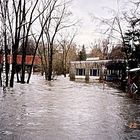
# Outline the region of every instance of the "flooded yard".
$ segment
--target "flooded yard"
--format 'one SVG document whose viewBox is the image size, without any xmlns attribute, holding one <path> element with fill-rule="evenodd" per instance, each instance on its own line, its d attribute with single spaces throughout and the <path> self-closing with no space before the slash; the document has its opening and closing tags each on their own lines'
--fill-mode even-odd
<svg viewBox="0 0 140 140">
<path fill-rule="evenodd" d="M 103 84 L 96 82 L 89 82 L 91 83 L 69 81 L 69 77 L 65 78 L 61 76 L 56 80 L 49 82 L 45 81 L 40 75 L 33 75 L 31 81 L 30 85 L 16 83 L 14 89 L 9 89 L 4 93 L 0 87 L 0 140 L 140 140 L 140 100 L 135 100 L 129 97 L 124 93 L 107 85 L 103 89 Z"/>
</svg>

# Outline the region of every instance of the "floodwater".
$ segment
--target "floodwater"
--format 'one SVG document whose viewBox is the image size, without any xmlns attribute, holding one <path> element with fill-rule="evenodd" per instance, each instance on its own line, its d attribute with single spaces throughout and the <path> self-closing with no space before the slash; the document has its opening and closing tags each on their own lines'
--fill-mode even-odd
<svg viewBox="0 0 140 140">
<path fill-rule="evenodd" d="M 30 85 L 24 84 L 20 84 L 16 83 L 14 89 L 8 89 L 4 94 L 1 88 L 0 91 L 0 140 L 140 140 L 140 100 L 137 100 L 130 98 L 124 93 L 107 85 L 103 89 L 103 83 L 93 82 L 88 83 L 80 82 L 69 81 L 69 78 L 57 77 L 57 80 L 46 82 L 41 76 L 37 75 L 33 75 L 31 81 Z"/>
</svg>

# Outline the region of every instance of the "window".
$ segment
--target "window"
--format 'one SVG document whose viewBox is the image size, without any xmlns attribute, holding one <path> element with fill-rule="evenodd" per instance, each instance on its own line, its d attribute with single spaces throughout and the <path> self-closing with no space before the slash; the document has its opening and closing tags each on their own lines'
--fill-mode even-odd
<svg viewBox="0 0 140 140">
<path fill-rule="evenodd" d="M 99 70 L 97 69 L 90 69 L 90 76 L 99 76 Z"/>
<path fill-rule="evenodd" d="M 76 75 L 83 76 L 81 75 L 85 75 L 85 69 L 76 69 Z"/>
</svg>

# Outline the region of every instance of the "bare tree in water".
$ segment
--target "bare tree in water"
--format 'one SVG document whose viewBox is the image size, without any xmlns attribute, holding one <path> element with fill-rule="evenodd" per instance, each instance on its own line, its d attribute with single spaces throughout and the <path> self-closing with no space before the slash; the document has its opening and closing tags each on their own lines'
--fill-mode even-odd
<svg viewBox="0 0 140 140">
<path fill-rule="evenodd" d="M 7 42 L 6 44 L 8 34 L 9 32 L 10 36 L 12 49 L 12 59 L 11 64 L 12 62 L 12 67 L 10 77 L 10 87 L 13 87 L 14 85 L 14 76 L 17 70 L 17 56 L 19 47 L 21 43 L 23 44 L 22 47 L 23 47 L 22 56 L 22 66 L 21 79 L 21 83 L 25 83 L 25 64 L 26 52 L 26 48 L 28 43 L 28 39 L 30 35 L 31 28 L 37 20 L 40 15 L 46 10 L 47 10 L 47 6 L 44 6 L 40 12 L 41 13 L 37 14 L 37 6 L 38 8 L 41 1 L 42 0 L 14 0 L 10 1 L 6 0 L 0 0 L 1 16 L 1 22 L 5 25 L 4 27 L 6 28 L 2 29 L 3 33 L 3 40 L 5 40 L 5 42 L 3 45 L 5 46 L 5 50 L 8 50 L 6 49 L 7 45 Z M 6 52 L 4 52 L 5 57 L 6 56 Z M 40 33 L 42 33 L 42 30 L 40 30 Z M 7 71 L 6 69 L 6 74 L 8 75 Z M 5 62 L 7 63 L 8 61 L 6 60 Z M 6 81 L 8 82 L 8 79 L 6 78 L 7 79 Z M 7 59 L 7 57 L 4 58 Z"/>
<path fill-rule="evenodd" d="M 73 46 L 73 43 L 72 45 L 75 35 L 77 34 L 75 33 L 72 35 L 71 36 L 69 32 L 67 35 L 62 35 L 61 33 L 61 38 L 63 38 L 59 41 L 58 41 L 61 47 L 62 51 L 62 73 L 64 76 L 65 78 L 66 76 L 67 71 L 68 57 L 69 53 L 71 50 Z"/>
<path fill-rule="evenodd" d="M 47 74 L 46 79 L 50 81 L 52 79 L 53 65 L 53 57 L 55 46 L 56 40 L 58 36 L 58 33 L 65 28 L 67 28 L 75 25 L 77 23 L 74 21 L 70 22 L 70 17 L 72 14 L 68 9 L 68 7 L 70 3 L 70 1 L 64 2 L 66 1 L 56 0 L 55 1 L 51 1 L 51 2 L 47 11 L 43 13 L 41 18 L 40 19 L 40 24 L 42 27 L 42 22 L 47 19 L 47 23 L 44 29 L 44 35 L 43 39 L 47 40 L 46 41 L 47 47 L 47 65 L 47 72 L 44 72 Z M 43 3 L 43 5 L 46 5 L 48 3 Z M 40 14 L 40 11 L 39 12 Z"/>
<path fill-rule="evenodd" d="M 1 79 L 2 82 L 3 88 L 5 91 L 5 89 L 8 85 L 9 76 L 8 78 L 9 69 L 8 58 L 7 59 L 8 53 L 8 49 L 9 51 L 7 42 L 8 38 L 8 33 L 7 29 L 8 30 L 6 22 L 7 22 L 7 16 L 6 12 L 7 14 L 8 4 L 8 0 L 3 1 L 1 0 L 0 1 L 0 11 L 1 9 L 0 19 L 2 27 L 1 28 L 1 49 L 2 51 L 1 56 L 1 60 L 2 58 L 4 59 L 0 62 L 2 63 L 3 61 L 3 64 L 1 64 L 1 65 L 3 69 L 3 73 L 2 77 L 0 77 L 1 78 L 3 78 L 3 82 Z"/>
</svg>

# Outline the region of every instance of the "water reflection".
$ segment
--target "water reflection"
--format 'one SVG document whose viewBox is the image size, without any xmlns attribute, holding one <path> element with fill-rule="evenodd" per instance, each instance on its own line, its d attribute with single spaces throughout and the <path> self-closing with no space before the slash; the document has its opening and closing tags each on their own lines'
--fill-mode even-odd
<svg viewBox="0 0 140 140">
<path fill-rule="evenodd" d="M 17 83 L 14 90 L 9 89 L 6 93 L 2 93 L 2 89 L 0 96 L 0 140 L 7 140 L 82 140 L 124 140 L 131 139 L 138 140 L 140 136 L 140 101 L 131 99 L 126 96 L 126 94 L 112 88 L 107 85 L 103 88 L 102 83 L 93 82 L 89 83 L 68 81 L 70 80 L 68 78 L 58 77 L 58 79 L 54 81 L 48 82 L 42 80 L 42 77 L 34 75 L 32 78 L 31 84 L 27 85 L 21 85 Z"/>
</svg>

